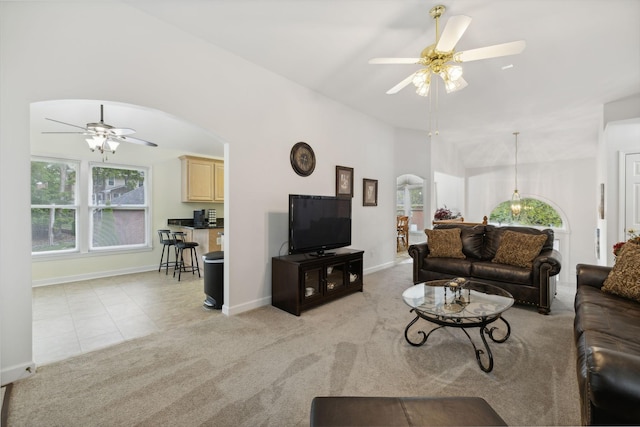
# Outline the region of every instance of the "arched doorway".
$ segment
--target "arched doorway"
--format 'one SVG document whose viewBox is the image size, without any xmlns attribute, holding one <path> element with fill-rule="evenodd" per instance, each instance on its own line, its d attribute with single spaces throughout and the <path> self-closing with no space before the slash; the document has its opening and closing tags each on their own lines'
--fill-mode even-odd
<svg viewBox="0 0 640 427">
<path fill-rule="evenodd" d="M 425 198 L 424 179 L 416 175 L 410 174 L 406 174 L 397 176 L 396 216 L 404 215 L 409 217 L 409 243 L 412 243 L 423 236 L 422 231 L 425 225 L 424 202 Z"/>
</svg>

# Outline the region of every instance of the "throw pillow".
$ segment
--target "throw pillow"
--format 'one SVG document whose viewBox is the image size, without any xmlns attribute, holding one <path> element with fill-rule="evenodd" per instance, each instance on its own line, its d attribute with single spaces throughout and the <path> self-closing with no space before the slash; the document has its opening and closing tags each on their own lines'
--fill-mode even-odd
<svg viewBox="0 0 640 427">
<path fill-rule="evenodd" d="M 436 229 L 438 230 L 425 229 L 429 251 L 428 257 L 434 258 L 436 257 L 459 258 L 466 258 L 462 251 L 462 241 L 460 235 L 461 231 L 460 228 L 450 228 L 448 229 Z"/>
<path fill-rule="evenodd" d="M 495 256 L 491 262 L 511 265 L 531 269 L 533 260 L 538 256 L 547 238 L 545 234 L 536 234 L 520 233 L 508 230 L 504 232 Z"/>
<path fill-rule="evenodd" d="M 620 251 L 613 267 L 606 279 L 602 287 L 602 291 L 640 302 L 640 245 L 627 242 Z"/>
</svg>

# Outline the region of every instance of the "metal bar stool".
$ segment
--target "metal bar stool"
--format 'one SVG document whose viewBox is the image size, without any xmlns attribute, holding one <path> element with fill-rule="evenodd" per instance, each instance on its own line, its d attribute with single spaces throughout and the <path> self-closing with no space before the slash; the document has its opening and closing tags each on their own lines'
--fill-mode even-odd
<svg viewBox="0 0 640 427">
<path fill-rule="evenodd" d="M 178 271 L 178 280 L 180 281 L 182 272 L 192 272 L 192 274 L 197 271 L 199 277 L 201 277 L 199 267 L 196 248 L 199 244 L 196 242 L 186 242 L 186 234 L 183 232 L 173 232 L 172 235 L 174 239 L 177 252 L 177 261 L 175 267 L 173 276 L 175 277 L 176 271 Z M 186 249 L 190 251 L 190 257 L 191 265 L 185 265 L 184 260 L 184 250 Z"/>
<path fill-rule="evenodd" d="M 165 268 L 165 274 L 168 275 L 168 269 L 171 265 L 175 269 L 178 253 L 177 255 L 177 249 L 175 246 L 175 240 L 170 229 L 161 229 L 157 231 L 159 236 L 160 242 L 163 245 L 162 250 L 161 258 L 158 271 L 159 273 L 164 266 Z M 174 253 L 174 261 L 170 261 L 170 257 L 172 249 Z M 165 248 L 166 250 L 166 261 L 165 258 Z"/>
</svg>

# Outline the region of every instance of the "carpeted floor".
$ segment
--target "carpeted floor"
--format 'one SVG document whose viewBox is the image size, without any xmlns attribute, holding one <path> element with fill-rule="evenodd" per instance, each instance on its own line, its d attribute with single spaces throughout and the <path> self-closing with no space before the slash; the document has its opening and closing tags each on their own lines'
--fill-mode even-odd
<svg viewBox="0 0 640 427">
<path fill-rule="evenodd" d="M 549 316 L 540 315 L 534 308 L 515 306 L 504 314 L 512 326 L 511 338 L 503 344 L 490 343 L 494 357 L 494 370 L 488 374 L 480 370 L 467 337 L 460 330 L 441 330 L 434 333 L 424 347 L 412 347 L 404 339 L 404 327 L 414 317 L 401 299 L 401 292 L 411 284 L 411 264 L 406 263 L 365 276 L 365 290 L 306 312 L 297 317 L 269 306 L 231 317 L 219 315 L 191 325 L 152 335 L 39 368 L 34 377 L 15 383 L 9 400 L 8 426 L 118 426 L 141 425 L 289 426 L 308 425 L 311 399 L 319 395 L 409 396 L 482 396 L 511 425 L 578 425 L 580 421 L 572 332 L 573 312 L 573 293 L 570 287 L 560 289 Z M 481 341 L 476 331 L 470 332 L 478 345 Z M 426 331 L 432 327 L 429 323 L 420 321 Z"/>
</svg>

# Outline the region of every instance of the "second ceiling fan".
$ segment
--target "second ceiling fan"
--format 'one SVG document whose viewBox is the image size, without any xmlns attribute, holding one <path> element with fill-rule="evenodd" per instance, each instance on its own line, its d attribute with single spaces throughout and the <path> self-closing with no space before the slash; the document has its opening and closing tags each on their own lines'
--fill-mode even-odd
<svg viewBox="0 0 640 427">
<path fill-rule="evenodd" d="M 526 48 L 525 40 L 511 42 L 458 52 L 455 51 L 455 47 L 471 22 L 471 18 L 463 15 L 450 17 L 441 35 L 439 31 L 439 19 L 446 10 L 445 6 L 439 5 L 430 9 L 430 15 L 436 20 L 436 38 L 435 43 L 425 48 L 419 58 L 374 58 L 369 60 L 369 64 L 418 64 L 426 67 L 413 73 L 385 93 L 390 94 L 395 94 L 412 82 L 416 87 L 416 92 L 422 96 L 428 96 L 432 75 L 438 75 L 444 82 L 446 92 L 450 93 L 462 89 L 468 85 L 462 77 L 462 68 L 459 63 L 504 56 L 519 54 Z"/>
</svg>

